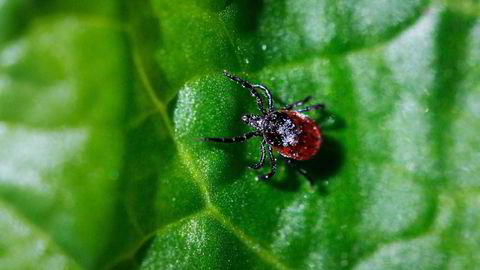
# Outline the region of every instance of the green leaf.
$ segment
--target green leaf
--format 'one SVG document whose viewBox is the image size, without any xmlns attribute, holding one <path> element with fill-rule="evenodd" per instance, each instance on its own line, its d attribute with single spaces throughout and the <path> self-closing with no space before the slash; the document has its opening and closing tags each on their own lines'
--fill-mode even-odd
<svg viewBox="0 0 480 270">
<path fill-rule="evenodd" d="M 331 1 L 327 0 L 243 1 L 41 1 L 0 1 L 0 242 L 0 269 L 447 269 L 475 269 L 480 263 L 480 161 L 480 11 L 477 1 L 428 1 L 424 0 L 386 1 Z M 203 137 L 227 137 L 243 134 L 250 129 L 239 120 L 243 114 L 259 112 L 249 92 L 221 75 L 225 69 L 253 82 L 265 84 L 272 90 L 277 107 L 311 96 L 327 105 L 327 113 L 315 111 L 307 113 L 320 124 L 326 139 L 315 159 L 299 163 L 314 177 L 314 185 L 278 160 L 278 170 L 273 180 L 256 181 L 254 176 L 269 171 L 269 164 L 259 171 L 248 170 L 248 165 L 259 161 L 259 138 L 244 144 L 218 144 L 197 140 Z"/>
</svg>

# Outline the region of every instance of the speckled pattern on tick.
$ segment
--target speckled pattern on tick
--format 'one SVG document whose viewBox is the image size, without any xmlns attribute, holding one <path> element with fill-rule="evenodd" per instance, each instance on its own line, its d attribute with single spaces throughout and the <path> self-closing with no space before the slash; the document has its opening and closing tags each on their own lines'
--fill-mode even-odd
<svg viewBox="0 0 480 270">
<path fill-rule="evenodd" d="M 280 109 L 274 108 L 271 92 L 264 85 L 258 84 L 252 84 L 245 80 L 224 71 L 224 75 L 228 78 L 236 82 L 245 88 L 250 90 L 250 94 L 256 99 L 256 103 L 262 115 L 256 115 L 246 114 L 240 119 L 256 130 L 242 135 L 230 138 L 203 138 L 204 141 L 220 142 L 225 143 L 243 142 L 255 136 L 264 137 L 261 146 L 260 160 L 257 164 L 248 166 L 253 169 L 260 169 L 264 164 L 266 147 L 268 152 L 272 170 L 268 173 L 257 177 L 257 179 L 269 179 L 276 173 L 276 159 L 273 154 L 273 150 L 278 151 L 285 159 L 286 163 L 294 168 L 303 175 L 312 183 L 312 180 L 305 170 L 296 166 L 295 161 L 300 160 L 309 160 L 317 153 L 323 141 L 323 137 L 321 132 L 315 121 L 302 113 L 311 110 L 325 110 L 325 104 L 318 104 L 305 107 L 301 109 L 293 109 L 307 103 L 312 97 L 308 96 L 302 100 L 290 104 Z M 268 102 L 266 110 L 264 107 L 264 100 L 256 89 L 260 89 L 265 93 Z"/>
</svg>

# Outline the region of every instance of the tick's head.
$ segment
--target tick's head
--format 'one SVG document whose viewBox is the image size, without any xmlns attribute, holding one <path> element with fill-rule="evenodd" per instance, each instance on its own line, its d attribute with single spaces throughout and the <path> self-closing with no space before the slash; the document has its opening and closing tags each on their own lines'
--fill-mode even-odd
<svg viewBox="0 0 480 270">
<path fill-rule="evenodd" d="M 263 129 L 263 117 L 255 115 L 254 115 L 247 114 L 242 116 L 242 121 L 254 128 L 258 131 L 262 131 Z"/>
</svg>

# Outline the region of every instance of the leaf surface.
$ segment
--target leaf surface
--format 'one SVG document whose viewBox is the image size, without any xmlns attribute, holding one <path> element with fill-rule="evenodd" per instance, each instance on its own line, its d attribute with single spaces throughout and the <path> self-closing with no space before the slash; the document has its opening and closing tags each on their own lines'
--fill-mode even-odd
<svg viewBox="0 0 480 270">
<path fill-rule="evenodd" d="M 478 209 L 480 180 L 480 36 L 479 5 L 474 1 L 310 1 L 146 1 L 84 1 L 80 4 L 52 0 L 41 4 L 25 0 L 0 3 L 0 207 L 0 247 L 0 269 L 330 269 L 474 269 L 480 262 L 480 213 Z M 199 141 L 203 137 L 231 137 L 249 131 L 239 118 L 246 113 L 259 113 L 249 92 L 221 75 L 225 69 L 253 82 L 265 84 L 272 90 L 277 108 L 310 95 L 327 106 L 327 113 L 309 112 L 325 133 L 325 141 L 315 159 L 300 163 L 316 179 L 313 186 L 279 159 L 278 172 L 272 180 L 260 183 L 254 177 L 269 170 L 251 171 L 246 166 L 259 161 L 260 138 L 244 144 L 218 144 Z M 19 23 L 18 15 L 27 18 Z"/>
</svg>

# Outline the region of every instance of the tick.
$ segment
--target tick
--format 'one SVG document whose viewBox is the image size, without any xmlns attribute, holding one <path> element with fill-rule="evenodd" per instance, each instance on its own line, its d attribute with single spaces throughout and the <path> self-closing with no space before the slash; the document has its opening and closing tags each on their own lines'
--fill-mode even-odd
<svg viewBox="0 0 480 270">
<path fill-rule="evenodd" d="M 253 165 L 248 166 L 253 169 L 259 169 L 264 166 L 266 150 L 268 153 L 271 165 L 271 171 L 263 175 L 257 176 L 257 179 L 269 179 L 276 173 L 276 159 L 273 153 L 274 150 L 278 151 L 285 159 L 286 163 L 290 166 L 294 168 L 312 182 L 312 178 L 307 173 L 304 169 L 300 168 L 296 165 L 296 161 L 301 160 L 309 160 L 317 153 L 323 141 L 322 133 L 315 121 L 302 113 L 312 110 L 325 110 L 325 104 L 318 104 L 298 109 L 296 108 L 305 104 L 310 101 L 312 97 L 308 96 L 302 100 L 290 104 L 280 109 L 275 108 L 270 90 L 262 84 L 253 84 L 226 71 L 223 72 L 225 76 L 250 91 L 251 96 L 256 99 L 256 103 L 261 114 L 257 115 L 247 114 L 241 117 L 242 121 L 250 126 L 255 130 L 239 136 L 227 138 L 203 138 L 204 141 L 227 143 L 243 142 L 254 137 L 263 137 L 260 150 L 260 159 L 258 163 Z M 267 98 L 267 108 L 264 107 L 264 99 L 256 89 L 262 90 Z"/>
</svg>

